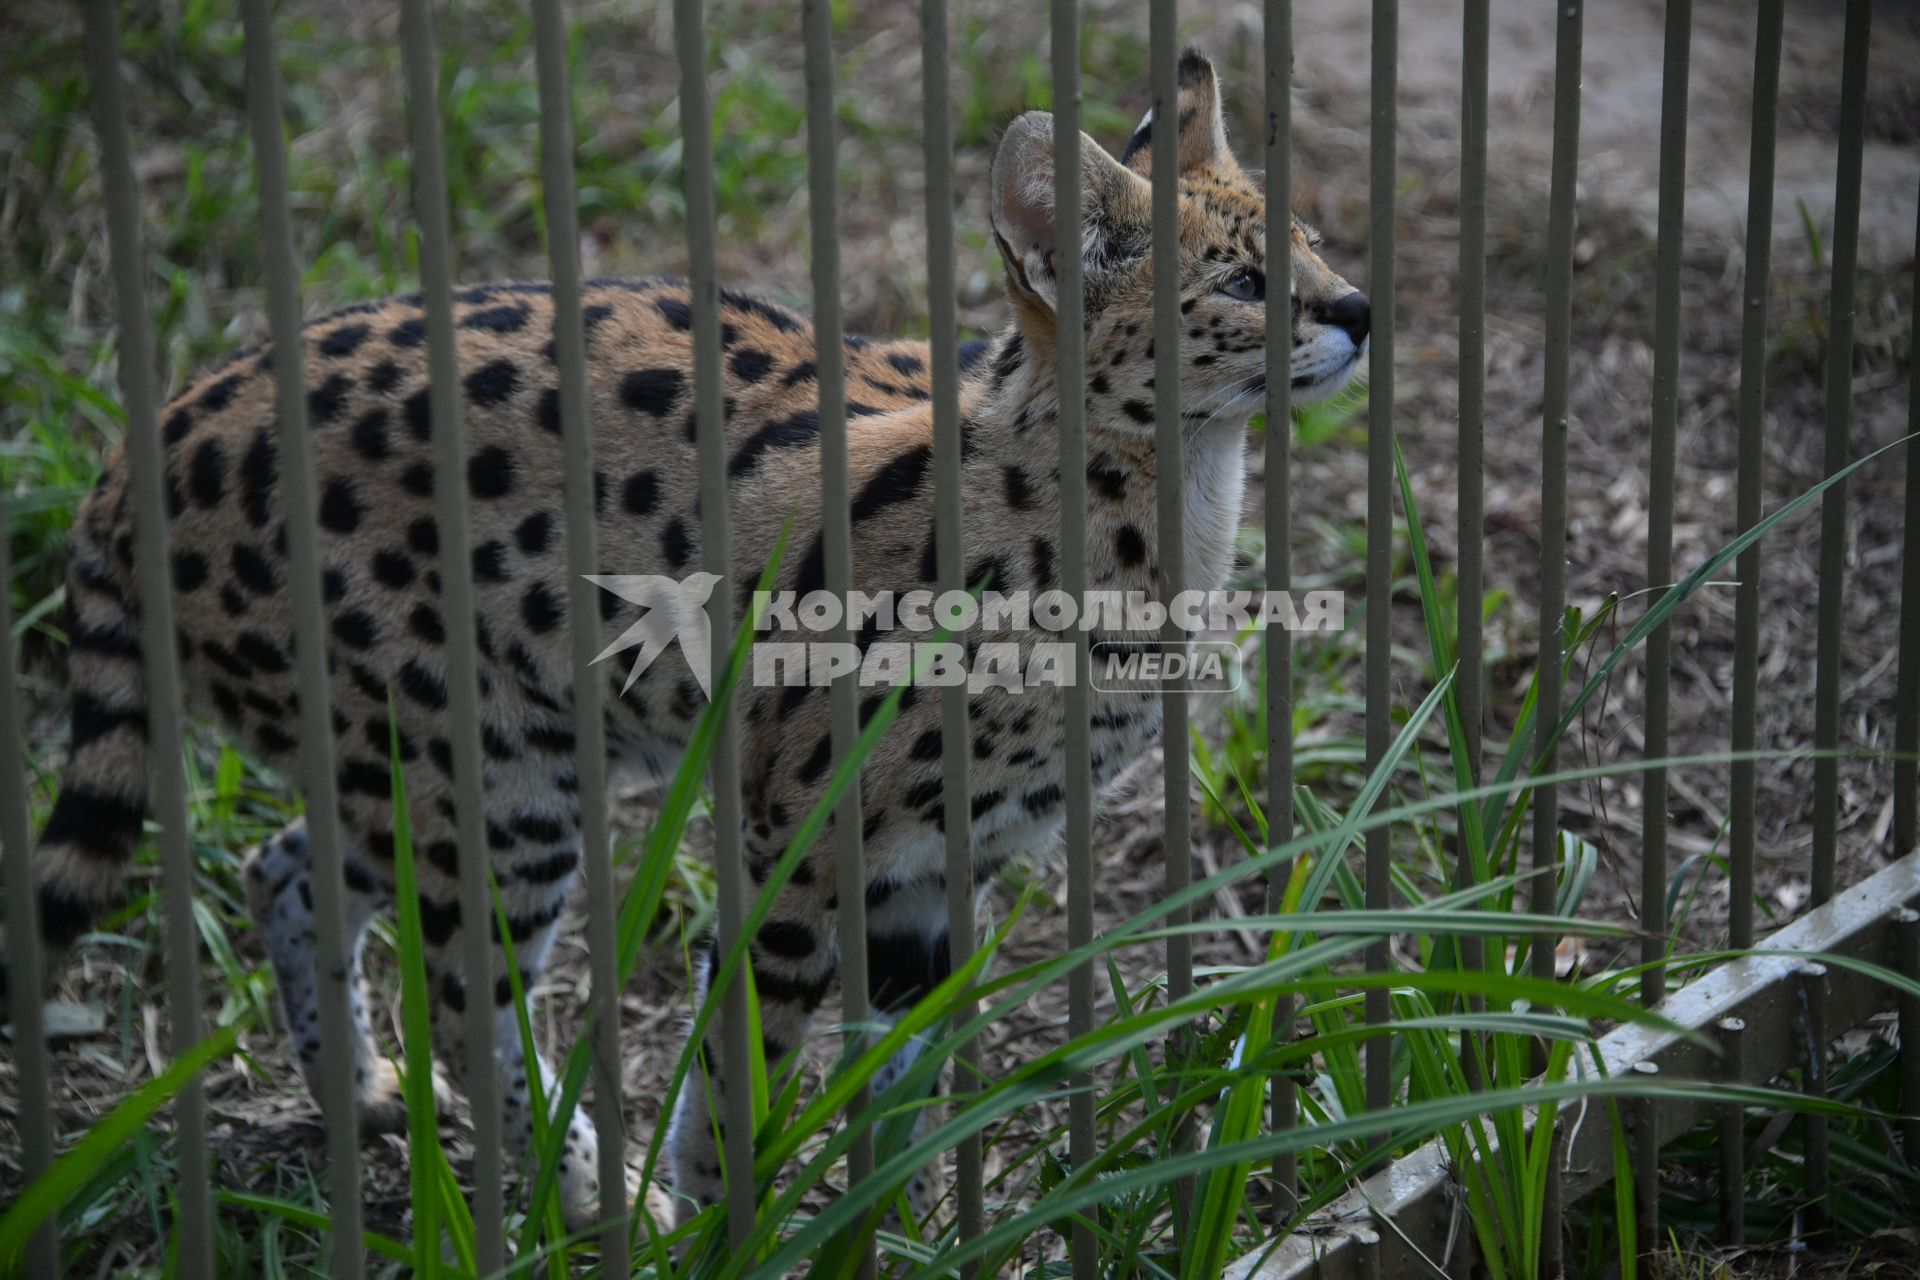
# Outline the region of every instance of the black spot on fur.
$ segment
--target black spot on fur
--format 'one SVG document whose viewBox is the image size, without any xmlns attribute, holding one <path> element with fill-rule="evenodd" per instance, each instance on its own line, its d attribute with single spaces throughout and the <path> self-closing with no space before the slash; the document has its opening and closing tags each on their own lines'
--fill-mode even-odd
<svg viewBox="0 0 1920 1280">
<path fill-rule="evenodd" d="M 408 493 L 421 498 L 431 498 L 434 491 L 435 478 L 433 469 L 428 463 L 420 462 L 410 466 L 402 474 L 400 483 Z"/>
<path fill-rule="evenodd" d="M 1145 425 L 1151 424 L 1155 421 L 1153 408 L 1146 403 L 1138 400 L 1130 400 L 1123 402 L 1121 407 L 1126 414 L 1136 422 Z"/>
<path fill-rule="evenodd" d="M 285 650 L 268 637 L 258 632 L 242 632 L 235 643 L 235 651 L 241 659 L 259 671 L 271 674 L 281 674 L 290 669 L 290 661 Z"/>
<path fill-rule="evenodd" d="M 227 376 L 209 386 L 197 401 L 197 406 L 202 410 L 209 413 L 215 413 L 225 408 L 230 402 L 235 391 L 243 380 L 243 375 L 236 373 Z"/>
<path fill-rule="evenodd" d="M 438 645 L 444 643 L 445 631 L 440 614 L 430 605 L 422 603 L 417 605 L 409 612 L 408 619 L 409 630 L 419 639 L 429 644 Z"/>
<path fill-rule="evenodd" d="M 206 583 L 209 573 L 209 567 L 206 558 L 197 552 L 183 550 L 172 553 L 173 585 L 176 592 L 185 593 L 194 591 Z"/>
<path fill-rule="evenodd" d="M 1043 591 L 1053 589 L 1055 582 L 1055 548 L 1051 540 L 1043 536 L 1038 536 L 1033 539 L 1032 550 L 1032 561 L 1037 588 Z"/>
<path fill-rule="evenodd" d="M 537 582 L 528 587 L 522 598 L 522 615 L 529 628 L 537 634 L 543 634 L 554 629 L 565 617 L 564 601 L 554 589 L 545 583 Z"/>
<path fill-rule="evenodd" d="M 1115 466 L 1107 454 L 1098 454 L 1087 465 L 1087 477 L 1104 499 L 1117 502 L 1125 497 L 1127 485 L 1126 473 Z"/>
<path fill-rule="evenodd" d="M 220 503 L 225 491 L 226 457 L 224 449 L 218 440 L 206 440 L 193 454 L 189 477 L 189 487 L 196 505 L 203 509 L 212 509 Z"/>
<path fill-rule="evenodd" d="M 437 554 L 439 543 L 437 525 L 431 517 L 423 517 L 414 521 L 409 525 L 407 535 L 409 547 L 418 554 L 429 555 Z"/>
<path fill-rule="evenodd" d="M 544 554 L 550 544 L 553 518 L 547 512 L 536 512 L 522 521 L 515 530 L 515 541 L 521 551 L 528 555 Z"/>
<path fill-rule="evenodd" d="M 806 409 L 766 424 L 742 445 L 729 462 L 729 477 L 738 478 L 754 470 L 763 454 L 773 448 L 795 448 L 811 444 L 818 438 L 819 424 L 817 409 Z"/>
<path fill-rule="evenodd" d="M 385 408 L 375 407 L 356 421 L 351 431 L 351 438 L 354 448 L 367 460 L 377 462 L 386 458 L 389 452 L 388 439 L 388 414 Z"/>
<path fill-rule="evenodd" d="M 851 521 L 858 523 L 875 515 L 889 506 L 912 500 L 919 493 L 922 482 L 931 463 L 931 449 L 927 446 L 916 446 L 893 457 L 864 485 L 852 504 Z"/>
<path fill-rule="evenodd" d="M 431 399 L 430 388 L 422 387 L 409 396 L 403 403 L 403 411 L 410 434 L 417 440 L 424 443 L 430 440 L 432 432 Z"/>
<path fill-rule="evenodd" d="M 685 299 L 676 297 L 663 297 L 655 301 L 655 305 L 660 313 L 673 328 L 682 331 L 690 331 L 692 320 L 691 308 Z"/>
<path fill-rule="evenodd" d="M 482 449 L 469 458 L 468 479 L 470 492 L 475 498 L 494 499 L 506 496 L 513 489 L 515 468 L 512 456 L 505 448 L 494 445 Z"/>
<path fill-rule="evenodd" d="M 645 516 L 652 512 L 658 499 L 659 487 L 657 475 L 651 471 L 639 471 L 630 476 L 624 485 L 622 499 L 624 508 L 628 513 L 638 516 Z"/>
<path fill-rule="evenodd" d="M 403 664 L 400 672 L 399 685 L 402 692 L 412 700 L 431 710 L 443 710 L 447 701 L 447 692 L 444 679 L 410 659 Z"/>
<path fill-rule="evenodd" d="M 343 477 L 332 477 L 325 482 L 319 507 L 319 518 L 323 527 L 338 534 L 351 533 L 358 527 L 364 515 L 364 508 L 357 492 L 351 481 Z"/>
<path fill-rule="evenodd" d="M 768 352 L 754 348 L 743 348 L 733 353 L 728 366 L 735 377 L 747 384 L 757 383 L 764 378 L 774 365 L 774 359 Z"/>
<path fill-rule="evenodd" d="M 168 416 L 163 428 L 163 441 L 166 446 L 171 447 L 178 444 L 189 432 L 193 424 L 192 415 L 185 409 L 181 407 Z"/>
<path fill-rule="evenodd" d="M 683 517 L 676 517 L 662 533 L 662 549 L 670 567 L 676 570 L 683 569 L 692 557 L 693 543 Z"/>
<path fill-rule="evenodd" d="M 472 312 L 459 322 L 461 328 L 503 333 L 517 332 L 525 327 L 529 313 L 524 306 L 496 306 Z"/>
<path fill-rule="evenodd" d="M 403 348 L 417 348 L 425 341 L 425 320 L 420 317 L 413 317 L 403 321 L 390 330 L 387 336 L 389 341 L 395 346 Z"/>
<path fill-rule="evenodd" d="M 398 366 L 391 360 L 383 360 L 372 369 L 367 378 L 366 385 L 375 393 L 386 393 L 398 384 L 401 375 Z"/>
<path fill-rule="evenodd" d="M 359 348 L 369 334 L 369 326 L 363 323 L 351 323 L 334 329 L 325 335 L 318 344 L 318 350 L 324 357 L 337 358 L 349 355 Z"/>
<path fill-rule="evenodd" d="M 397 590 L 407 587 L 415 580 L 416 572 L 413 563 L 407 555 L 395 549 L 388 548 L 377 551 L 371 559 L 371 570 L 376 580 L 385 587 Z"/>
<path fill-rule="evenodd" d="M 365 611 L 356 609 L 340 613 L 333 618 L 332 631 L 336 639 L 350 648 L 365 651 L 379 642 L 379 632 L 377 625 L 371 615 Z"/>
<path fill-rule="evenodd" d="M 1122 524 L 1115 537 L 1115 550 L 1122 564 L 1127 567 L 1136 567 L 1145 562 L 1147 555 L 1147 549 L 1144 537 L 1139 529 L 1131 524 Z"/>
<path fill-rule="evenodd" d="M 472 549 L 472 566 L 474 579 L 481 582 L 501 582 L 507 579 L 506 554 L 504 545 L 497 541 L 490 540 Z"/>
<path fill-rule="evenodd" d="M 542 392 L 536 405 L 536 421 L 544 430 L 556 436 L 561 433 L 560 402 L 559 390 L 555 387 L 547 387 Z"/>
<path fill-rule="evenodd" d="M 657 417 L 662 416 L 671 410 L 679 395 L 685 379 L 680 370 L 673 368 L 648 368 L 629 372 L 622 379 L 620 391 L 622 402 L 633 410 Z"/>
<path fill-rule="evenodd" d="M 482 407 L 495 407 L 510 399 L 518 384 L 518 370 L 512 362 L 504 359 L 492 362 L 468 375 L 463 383 L 467 396 L 476 405 Z"/>
<path fill-rule="evenodd" d="M 758 949 L 768 954 L 788 960 L 799 960 L 813 955 L 819 945 L 819 939 L 811 929 L 798 921 L 782 920 L 765 920 L 755 935 L 755 943 Z"/>
<path fill-rule="evenodd" d="M 1006 499 L 1009 507 L 1016 511 L 1023 511 L 1032 508 L 1034 497 L 1026 471 L 1018 465 L 1008 464 L 1004 469 Z"/>
<path fill-rule="evenodd" d="M 236 579 L 251 592 L 258 595 L 269 595 L 278 588 L 277 576 L 270 562 L 257 548 L 245 543 L 235 543 L 230 556 L 230 564 Z"/>
</svg>

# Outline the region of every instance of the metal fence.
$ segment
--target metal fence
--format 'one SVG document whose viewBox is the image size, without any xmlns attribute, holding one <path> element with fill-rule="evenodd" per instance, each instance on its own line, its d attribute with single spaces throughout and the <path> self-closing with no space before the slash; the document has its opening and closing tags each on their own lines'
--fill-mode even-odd
<svg viewBox="0 0 1920 1280">
<path fill-rule="evenodd" d="M 1365 751 L 1370 770 L 1390 740 L 1398 0 L 1373 0 Z M 1538 606 L 1543 666 L 1535 764 L 1553 770 L 1565 597 L 1565 488 L 1584 0 L 1557 0 Z M 1476 771 L 1485 709 L 1481 605 L 1489 0 L 1465 0 L 1459 318 L 1459 691 Z M 122 382 L 140 542 L 163 549 L 169 536 L 132 144 L 120 70 L 116 0 L 84 0 L 92 101 L 109 219 Z M 531 0 L 564 443 L 570 619 L 597 617 L 586 574 L 595 567 L 592 470 L 561 0 Z M 729 571 L 728 501 L 707 42 L 701 0 L 674 0 L 684 133 L 703 558 L 708 571 Z M 826 587 L 851 583 L 851 536 L 835 173 L 835 87 L 828 0 L 803 0 Z M 594 1073 L 609 1274 L 625 1274 L 619 1008 L 599 681 L 587 670 L 599 642 L 590 628 L 574 627 L 574 710 L 596 1017 Z M 940 589 L 964 589 L 947 0 L 921 3 L 938 568 Z M 1661 122 L 1649 583 L 1671 584 L 1691 0 L 1668 0 Z M 436 92 L 431 0 L 401 0 L 430 368 L 435 465 L 442 478 L 465 475 L 451 283 L 455 272 Z M 1759 521 L 1775 122 L 1784 0 L 1760 0 L 1752 120 L 1736 520 L 1741 531 Z M 339 833 L 324 651 L 320 643 L 297 647 L 325 1037 L 350 1041 Z M 1828 350 L 1826 471 L 1848 463 L 1854 284 L 1870 0 L 1848 0 Z M 296 350 L 302 321 L 269 0 L 242 0 L 263 241 L 274 345 Z M 1059 278 L 1058 381 L 1083 384 L 1080 186 L 1080 13 L 1073 2 L 1051 7 Z M 1732 749 L 1731 942 L 1752 945 L 1760 546 L 1740 555 Z M 202 1038 L 184 780 L 177 751 L 154 756 L 172 1044 Z M 324 635 L 301 362 L 275 361 L 283 490 L 296 621 L 303 638 Z M 34 927 L 18 713 L 10 671 L 0 681 L 0 810 L 3 809 L 9 960 L 16 991 L 34 991 L 42 965 Z M 498 1090 L 490 1008 L 470 1001 L 465 1037 L 475 1126 L 477 1260 L 483 1273 L 505 1262 Z M 1908 521 L 1904 551 L 1894 845 L 1910 851 L 1920 834 L 1920 521 Z M 1178 278 L 1156 273 L 1154 419 L 1159 451 L 1160 546 L 1164 565 L 1181 563 Z M 965 689 L 942 692 L 947 886 L 954 964 L 975 947 Z M 1071 946 L 1094 936 L 1089 693 L 1082 682 L 1067 690 L 1067 926 Z M 1268 244 L 1290 243 L 1292 4 L 1265 0 L 1265 188 Z M 1822 495 L 1816 747 L 1838 746 L 1845 483 Z M 448 628 L 452 752 L 463 845 L 482 848 L 476 645 L 471 624 Z M 351 1072 L 328 1072 L 334 1275 L 361 1275 L 362 1222 Z M 179 699 L 165 554 L 138 561 L 153 741 L 180 741 Z M 739 770 L 730 716 L 711 771 L 721 939 L 739 935 L 750 885 L 742 867 Z M 179 1257 L 188 1269 L 211 1258 L 207 1117 L 197 1083 L 179 1095 Z M 846 1020 L 867 1017 L 863 869 L 857 789 L 843 803 L 836 826 Z M 1085 405 L 1067 398 L 1059 416 L 1062 587 L 1077 598 L 1087 587 Z M 15 999 L 21 1144 L 29 1177 L 55 1153 L 40 1012 L 33 999 Z M 1270 840 L 1292 835 L 1292 650 L 1283 630 L 1269 632 Z M 1165 694 L 1166 848 L 1169 892 L 1188 880 L 1187 708 L 1184 694 Z M 1664 955 L 1667 772 L 1646 776 L 1644 959 Z M 1267 543 L 1275 586 L 1290 581 L 1289 432 L 1266 432 Z M 1153 253 L 1171 259 L 1177 240 L 1177 130 L 1152 132 Z M 1815 906 L 1834 895 L 1837 760 L 1817 763 L 1811 879 Z M 1151 0 L 1151 91 L 1155 119 L 1176 115 L 1175 0 Z M 1645 712 L 1647 758 L 1668 751 L 1669 629 L 1650 636 Z M 983 1227 L 982 1157 L 977 1137 L 958 1151 L 958 1215 L 963 1238 Z M 1091 1161 L 1096 1141 L 1093 1081 L 1081 1078 L 1071 1096 L 1070 1160 Z M 744 1089 L 726 1093 L 729 1168 L 752 1168 L 751 1099 Z M 1533 866 L 1551 868 L 1557 855 L 1559 809 L 1552 785 L 1534 797 Z M 1370 909 L 1391 906 L 1386 828 L 1369 833 L 1363 879 Z M 471 567 L 464 556 L 443 557 L 445 616 L 473 618 Z M 860 728 L 852 677 L 832 690 L 832 741 L 837 764 Z M 466 545 L 465 485 L 437 485 L 436 514 L 446 546 Z M 1269 419 L 1285 422 L 1290 384 L 1288 343 L 1267 347 Z M 461 911 L 468 921 L 490 916 L 483 864 L 461 860 Z M 1093 1028 L 1094 976 L 1089 966 L 1070 978 L 1070 1034 Z M 1176 999 L 1193 988 L 1191 944 L 1177 933 L 1167 946 L 1168 990 Z M 737 619 L 725 590 L 711 603 L 714 664 L 724 670 Z M 1367 1046 L 1366 1099 L 1389 1106 L 1389 1040 Z M 485 930 L 467 930 L 468 990 L 492 991 Z M 1268 332 L 1290 326 L 1285 253 L 1267 295 Z M 734 1179 L 728 1193 L 736 1242 L 754 1220 L 751 1179 Z M 1807 1119 L 1810 1189 L 1824 1184 L 1823 1121 Z M 35 1276 L 60 1270 L 52 1227 L 37 1236 L 29 1262 Z M 729 1035 L 744 1037 L 744 983 L 726 991 Z M 1296 1123 L 1294 1090 L 1276 1088 L 1276 1130 Z M 1374 986 L 1364 1008 L 1374 1024 L 1389 1019 L 1388 990 Z M 1551 913 L 1551 874 L 1533 879 L 1533 910 Z M 1738 1142 L 1725 1146 L 1724 1187 L 1737 1197 Z M 1907 460 L 1908 511 L 1920 509 L 1920 464 Z M 870 1138 L 852 1148 L 849 1176 L 872 1168 Z M 1534 972 L 1552 977 L 1552 939 L 1533 950 Z M 1813 1042 L 1825 1043 L 1821 985 L 1813 994 Z M 1667 988 L 1660 968 L 1647 973 L 1643 994 L 1656 1002 Z M 1369 947 L 1372 970 L 1391 964 L 1385 939 Z M 1636 1159 L 1650 1169 L 1658 1141 L 1637 1139 Z M 1273 1170 L 1280 1187 L 1297 1178 L 1291 1156 Z M 1074 1250 L 1077 1274 L 1090 1274 L 1090 1247 Z"/>
</svg>

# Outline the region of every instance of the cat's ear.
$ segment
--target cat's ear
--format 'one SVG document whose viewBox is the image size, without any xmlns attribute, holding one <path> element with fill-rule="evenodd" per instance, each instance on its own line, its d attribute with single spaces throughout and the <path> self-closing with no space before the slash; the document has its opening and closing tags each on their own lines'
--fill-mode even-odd
<svg viewBox="0 0 1920 1280">
<path fill-rule="evenodd" d="M 1056 210 L 1054 123 L 1049 112 L 1026 112 L 1012 123 L 996 149 L 992 166 L 991 223 L 1007 271 L 1010 290 L 1017 299 L 1031 299 L 1052 312 L 1057 305 Z M 1081 257 L 1088 284 L 1096 283 L 1098 274 L 1145 251 L 1144 232 L 1150 224 L 1150 186 L 1083 133 L 1081 137 Z"/>
<path fill-rule="evenodd" d="M 1227 141 L 1220 91 L 1211 61 L 1192 47 L 1181 56 L 1177 70 L 1178 170 L 1184 173 L 1233 160 Z M 1142 175 L 1151 175 L 1154 112 L 1150 109 L 1134 132 L 1121 157 L 1123 163 Z"/>
</svg>

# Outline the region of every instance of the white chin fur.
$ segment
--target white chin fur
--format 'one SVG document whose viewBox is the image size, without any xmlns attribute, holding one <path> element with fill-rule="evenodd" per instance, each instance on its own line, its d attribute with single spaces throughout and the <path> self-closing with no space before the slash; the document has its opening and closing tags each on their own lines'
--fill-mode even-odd
<svg viewBox="0 0 1920 1280">
<path fill-rule="evenodd" d="M 1342 390 L 1358 370 L 1370 347 L 1370 340 L 1365 339 L 1356 346 L 1345 334 L 1337 331 L 1315 341 L 1304 353 L 1298 353 L 1292 365 L 1293 386 L 1291 399 L 1295 403 L 1306 403 L 1326 399 Z"/>
</svg>

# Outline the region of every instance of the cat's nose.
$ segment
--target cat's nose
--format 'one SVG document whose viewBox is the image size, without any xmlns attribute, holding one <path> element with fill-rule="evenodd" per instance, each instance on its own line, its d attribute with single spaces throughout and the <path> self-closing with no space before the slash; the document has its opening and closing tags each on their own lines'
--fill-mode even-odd
<svg viewBox="0 0 1920 1280">
<path fill-rule="evenodd" d="M 1322 307 L 1317 318 L 1323 323 L 1338 327 L 1347 334 L 1357 349 L 1367 338 L 1370 327 L 1370 301 L 1365 293 L 1355 290 Z"/>
</svg>

